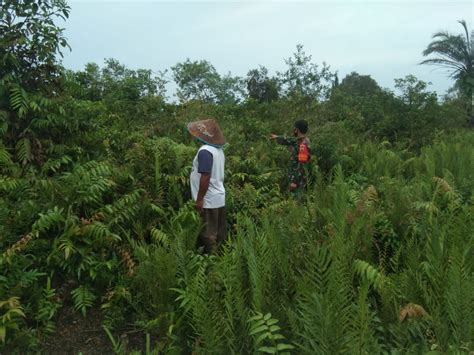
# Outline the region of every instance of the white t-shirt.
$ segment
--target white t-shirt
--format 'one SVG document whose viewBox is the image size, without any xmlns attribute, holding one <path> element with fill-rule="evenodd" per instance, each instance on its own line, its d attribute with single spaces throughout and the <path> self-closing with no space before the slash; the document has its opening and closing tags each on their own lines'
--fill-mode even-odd
<svg viewBox="0 0 474 355">
<path fill-rule="evenodd" d="M 224 169 L 225 159 L 223 149 L 214 147 L 209 145 L 202 145 L 198 151 L 193 161 L 193 165 L 190 180 L 191 190 L 193 199 L 196 200 L 199 188 L 200 179 L 201 175 L 198 171 L 198 155 L 201 150 L 206 150 L 211 153 L 213 157 L 213 161 L 210 180 L 209 187 L 204 197 L 203 207 L 210 209 L 225 207 Z"/>
</svg>

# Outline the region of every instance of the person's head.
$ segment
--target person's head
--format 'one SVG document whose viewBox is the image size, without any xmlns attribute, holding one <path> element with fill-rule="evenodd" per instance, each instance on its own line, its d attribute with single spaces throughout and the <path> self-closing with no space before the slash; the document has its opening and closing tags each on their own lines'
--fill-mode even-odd
<svg viewBox="0 0 474 355">
<path fill-rule="evenodd" d="M 304 135 L 307 133 L 308 129 L 308 125 L 307 121 L 303 120 L 297 120 L 294 125 L 294 135 L 297 136 L 300 134 Z"/>
</svg>

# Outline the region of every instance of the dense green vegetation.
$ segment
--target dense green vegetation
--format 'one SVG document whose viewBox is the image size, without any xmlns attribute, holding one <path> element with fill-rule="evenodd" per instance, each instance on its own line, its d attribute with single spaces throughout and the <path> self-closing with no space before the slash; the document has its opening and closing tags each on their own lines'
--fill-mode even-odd
<svg viewBox="0 0 474 355">
<path fill-rule="evenodd" d="M 115 352 L 224 354 L 276 353 L 313 354 L 356 353 L 374 354 L 437 353 L 463 354 L 474 350 L 474 133 L 466 126 L 472 113 L 464 90 L 472 72 L 442 101 L 425 83 L 410 75 L 396 80 L 396 93 L 382 88 L 370 76 L 353 73 L 340 80 L 328 65 L 317 66 L 300 45 L 286 62 L 288 70 L 271 77 L 265 67 L 250 70 L 246 78 L 219 75 L 210 62 L 186 60 L 170 69 L 178 88 L 179 103 L 166 100 L 166 73 L 153 74 L 150 70 L 130 70 L 111 58 L 101 67 L 91 63 L 82 71 L 67 71 L 56 62 L 59 49 L 68 46 L 53 18 L 68 16 L 69 8 L 61 1 L 24 2 L 4 0 L 0 18 L 0 351 L 41 351 L 46 341 L 57 334 L 58 315 L 72 306 L 78 317 L 90 317 L 91 311 L 99 309 L 103 319 L 102 335 L 110 339 L 110 350 Z M 185 130 L 186 122 L 207 117 L 217 117 L 226 135 L 226 181 L 229 231 L 228 240 L 218 255 L 204 256 L 194 248 L 201 223 L 190 199 L 188 176 L 197 146 Z M 313 181 L 303 204 L 288 196 L 285 176 L 289 152 L 266 139 L 271 132 L 291 132 L 292 122 L 300 117 L 308 120 L 314 156 Z M 135 347 L 119 336 L 124 329 L 137 331 L 143 340 L 143 347 Z"/>
</svg>

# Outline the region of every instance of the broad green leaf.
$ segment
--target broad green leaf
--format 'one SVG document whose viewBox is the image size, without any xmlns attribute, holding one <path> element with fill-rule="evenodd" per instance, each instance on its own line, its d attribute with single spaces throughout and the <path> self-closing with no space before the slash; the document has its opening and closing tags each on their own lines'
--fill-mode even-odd
<svg viewBox="0 0 474 355">
<path fill-rule="evenodd" d="M 258 351 L 270 354 L 275 354 L 277 351 L 278 350 L 274 347 L 269 347 L 266 346 L 258 348 Z"/>
<path fill-rule="evenodd" d="M 280 351 L 285 350 L 289 350 L 294 349 L 294 346 L 289 344 L 278 344 L 277 346 L 277 350 Z"/>
<path fill-rule="evenodd" d="M 255 328 L 249 333 L 249 335 L 253 335 L 261 332 L 269 328 L 265 325 L 262 325 L 262 326 Z"/>
</svg>

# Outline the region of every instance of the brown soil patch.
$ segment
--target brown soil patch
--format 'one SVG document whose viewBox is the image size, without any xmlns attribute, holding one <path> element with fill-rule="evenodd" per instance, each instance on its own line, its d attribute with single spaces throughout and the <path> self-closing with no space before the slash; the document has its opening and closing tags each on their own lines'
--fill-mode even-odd
<svg viewBox="0 0 474 355">
<path fill-rule="evenodd" d="M 68 306 L 64 306 L 59 312 L 56 323 L 56 332 L 48 337 L 43 343 L 41 353 L 50 354 L 72 354 L 76 355 L 80 353 L 84 355 L 107 354 L 113 354 L 113 347 L 111 341 L 102 326 L 103 316 L 99 308 L 95 308 L 88 310 L 86 317 Z M 145 351 L 145 335 L 141 332 L 129 331 L 114 331 L 113 333 L 116 340 L 119 340 L 127 344 L 126 351 L 137 350 Z"/>
</svg>

